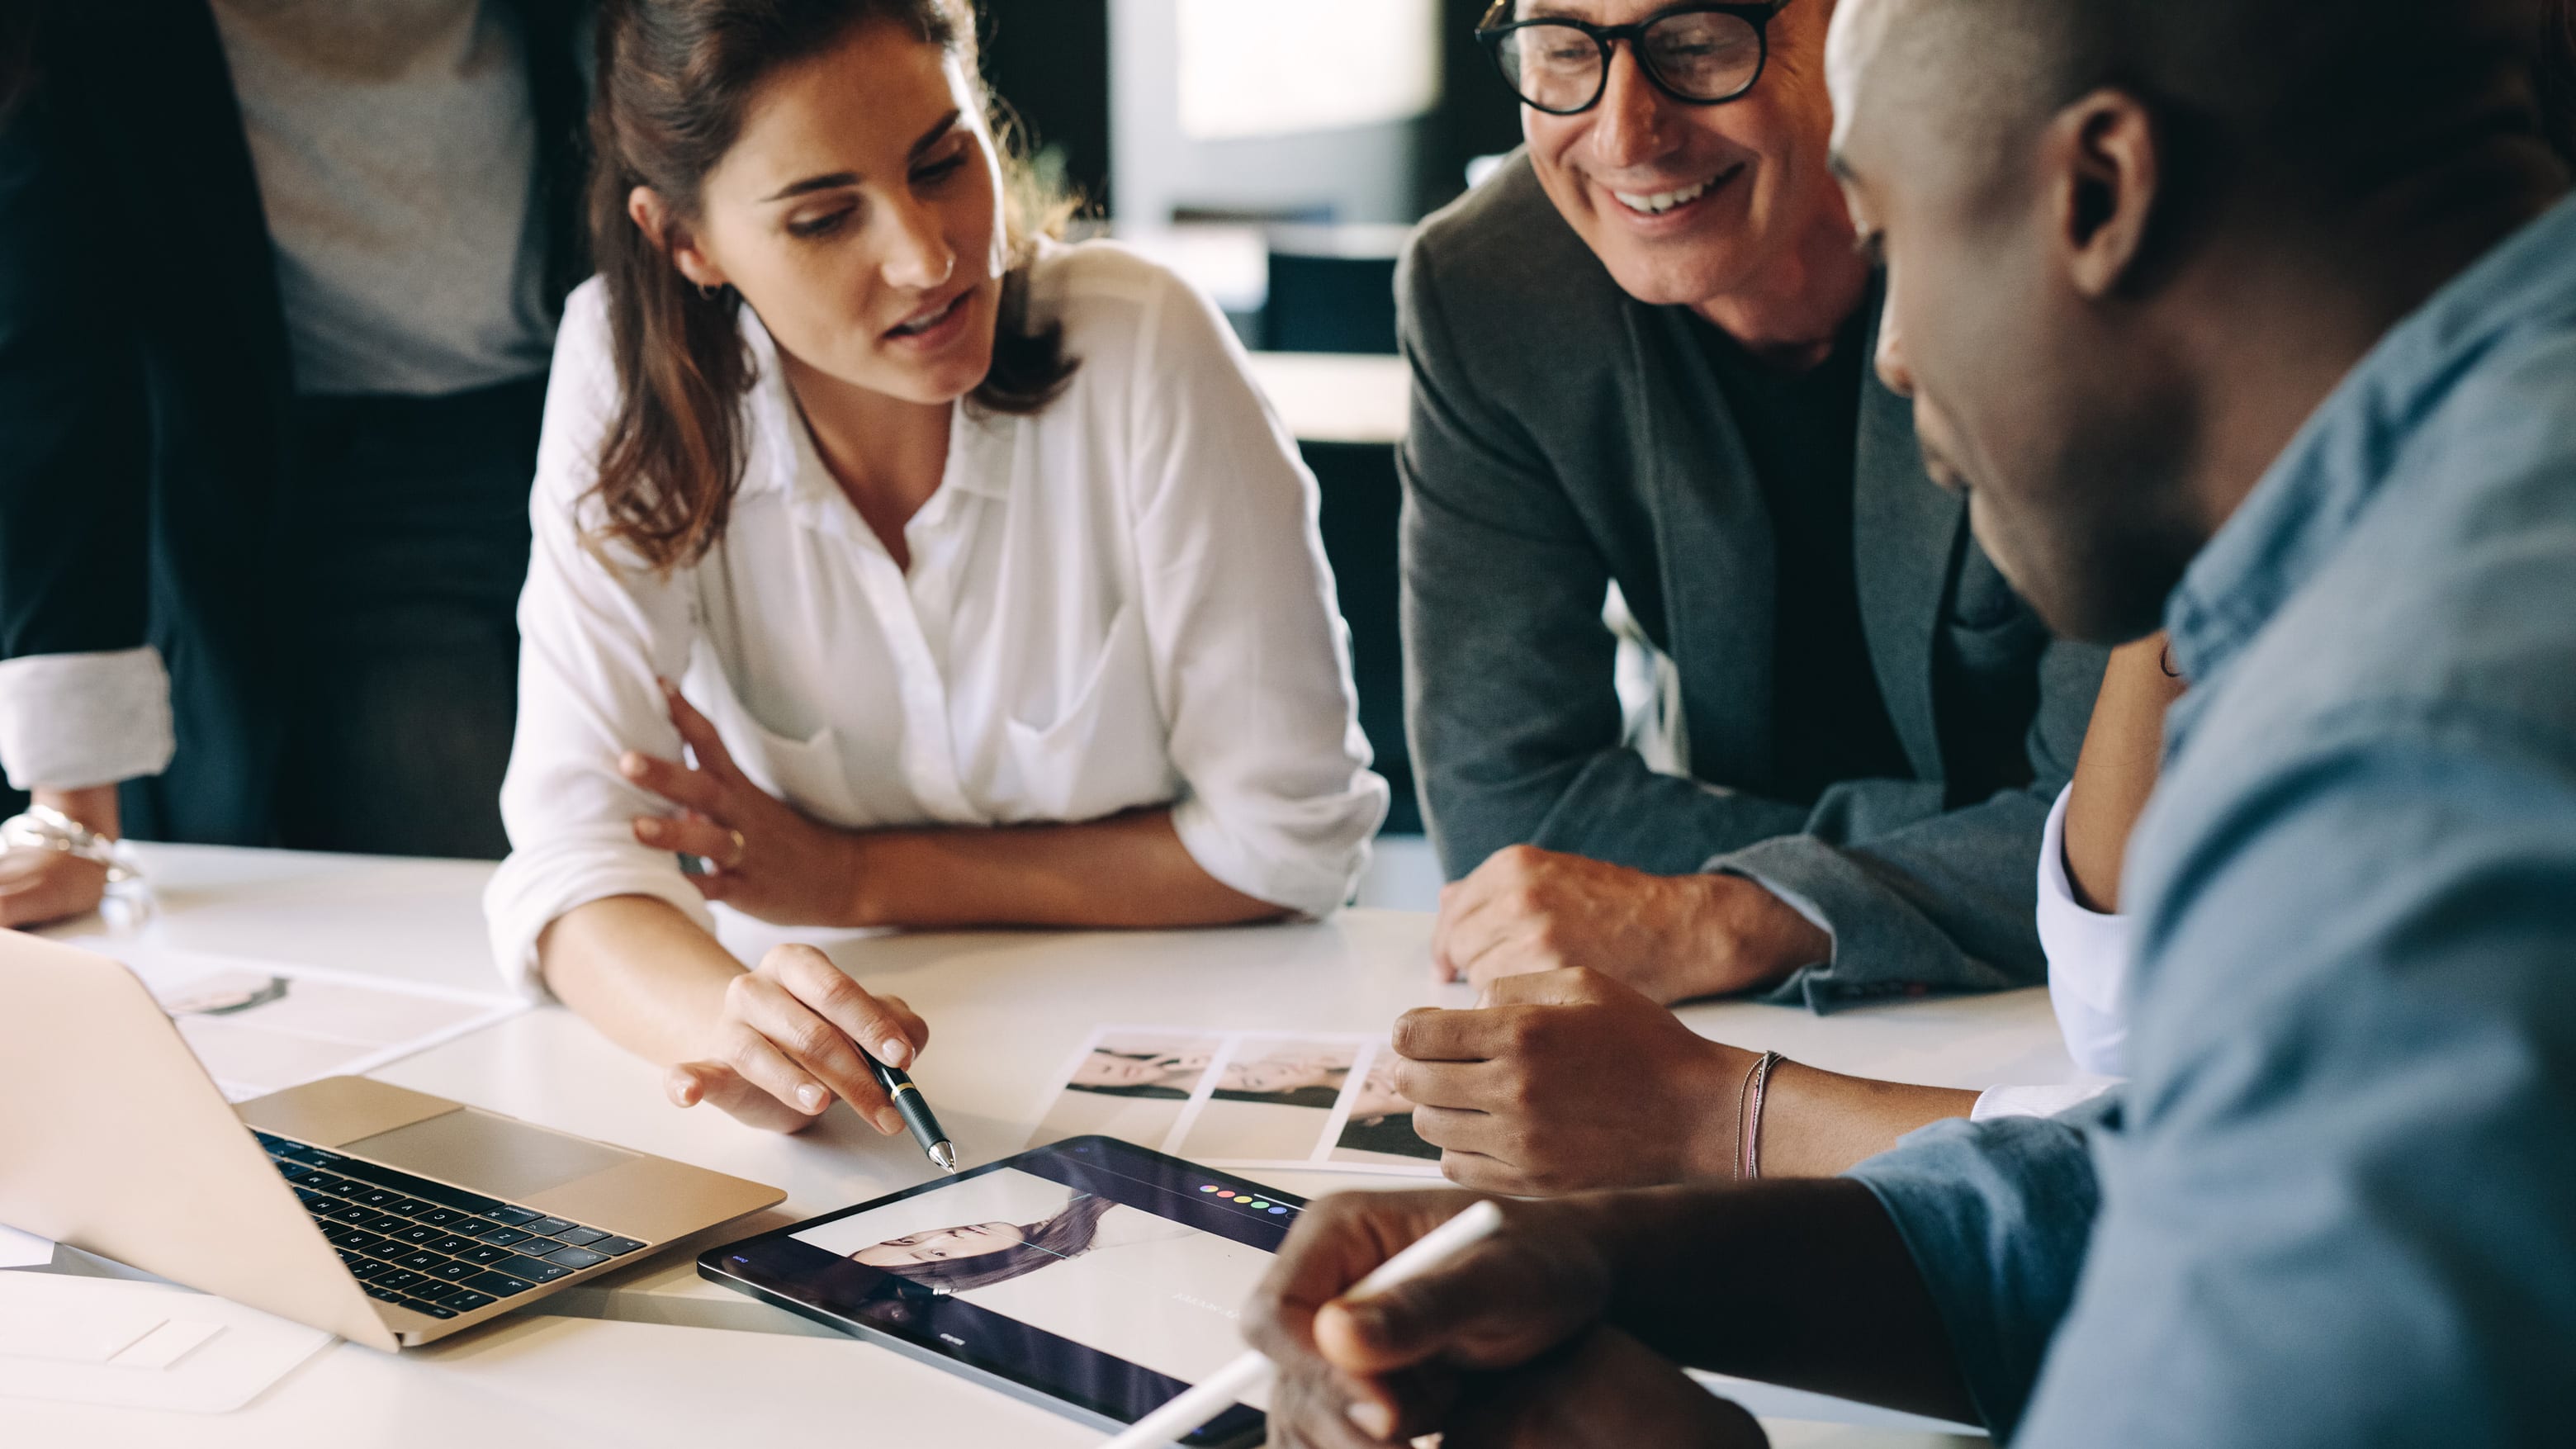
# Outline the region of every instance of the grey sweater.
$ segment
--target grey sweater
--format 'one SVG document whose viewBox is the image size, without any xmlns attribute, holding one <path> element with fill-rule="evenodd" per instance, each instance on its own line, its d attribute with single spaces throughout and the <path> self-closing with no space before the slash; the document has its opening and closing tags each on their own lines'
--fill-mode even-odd
<svg viewBox="0 0 2576 1449">
<path fill-rule="evenodd" d="M 1767 511 L 1727 405 L 1683 309 L 1642 304 L 1622 293 L 1518 158 L 1421 228 L 1398 271 L 1400 333 L 1415 379 L 1410 435 L 1401 452 L 1403 607 L 1411 745 L 1434 843 L 1453 879 L 1506 845 L 1525 842 L 1666 874 L 1725 870 L 1757 880 L 1829 930 L 1834 950 L 1773 993 L 1817 1008 L 1925 987 L 1987 989 L 2037 983 L 2045 972 L 2033 922 L 2037 852 L 2048 807 L 2069 776 L 2099 683 L 2102 651 L 2053 641 L 1968 536 L 1964 503 L 1925 477 L 1906 402 L 1865 376 L 1855 454 L 1854 563 L 1870 664 L 1914 778 L 1843 780 L 1811 804 L 1778 798 L 1772 736 L 1774 548 Z M 1625 739 L 1603 602 L 1614 581 L 1643 633 L 1675 666 L 1689 777 L 1656 773 Z"/>
</svg>

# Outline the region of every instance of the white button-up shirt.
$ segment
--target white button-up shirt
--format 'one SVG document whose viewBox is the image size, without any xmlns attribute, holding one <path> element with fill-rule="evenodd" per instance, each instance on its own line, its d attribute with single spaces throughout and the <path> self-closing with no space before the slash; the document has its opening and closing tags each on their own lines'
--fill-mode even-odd
<svg viewBox="0 0 2576 1449">
<path fill-rule="evenodd" d="M 1347 641 L 1316 526 L 1317 491 L 1221 317 L 1174 275 L 1111 244 L 1050 249 L 1031 273 L 1032 314 L 1057 319 L 1079 367 L 1063 396 L 1034 417 L 988 417 L 958 406 L 941 486 L 905 527 L 912 568 L 900 569 L 821 463 L 765 331 L 746 308 L 742 330 L 759 372 L 745 404 L 748 462 L 723 535 L 702 561 L 657 575 L 622 550 L 591 545 L 597 455 L 617 395 L 601 281 L 571 297 L 558 342 L 532 504 L 535 554 L 523 599 L 520 718 L 501 806 L 514 848 L 485 898 L 497 962 L 524 981 L 542 929 L 578 904 L 615 895 L 657 896 L 712 927 L 712 916 L 671 855 L 634 842 L 629 821 L 673 807 L 622 778 L 615 763 L 628 748 L 676 759 L 682 745 L 655 688 L 656 675 L 680 681 L 751 778 L 817 820 L 849 828 L 1085 821 L 1141 806 L 1170 805 L 1179 839 L 1202 869 L 1237 892 L 1315 916 L 1347 900 L 1388 802 L 1357 720 Z"/>
</svg>

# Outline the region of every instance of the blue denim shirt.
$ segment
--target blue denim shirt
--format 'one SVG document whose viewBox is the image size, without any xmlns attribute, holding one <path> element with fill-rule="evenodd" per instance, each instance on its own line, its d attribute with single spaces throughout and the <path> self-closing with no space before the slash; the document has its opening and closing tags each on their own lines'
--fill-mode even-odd
<svg viewBox="0 0 2576 1449">
<path fill-rule="evenodd" d="M 2178 665 L 2196 686 L 2169 718 L 2166 776 L 2133 841 L 2123 893 L 2139 917 L 2139 955 L 2130 984 L 2132 1078 L 2121 1101 L 2046 1122 L 1936 1126 L 1853 1171 L 1887 1205 L 1932 1287 L 1978 1407 L 1998 1434 L 2028 1448 L 2576 1445 L 2576 201 L 2511 237 L 2388 335 L 2333 394 L 2189 570 L 2166 615 Z"/>
</svg>

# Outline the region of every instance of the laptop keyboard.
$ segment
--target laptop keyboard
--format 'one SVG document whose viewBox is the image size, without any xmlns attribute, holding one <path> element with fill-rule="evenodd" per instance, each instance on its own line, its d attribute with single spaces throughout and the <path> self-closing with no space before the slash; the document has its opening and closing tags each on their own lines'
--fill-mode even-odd
<svg viewBox="0 0 2576 1449">
<path fill-rule="evenodd" d="M 436 1319 L 451 1319 L 632 1252 L 646 1244 L 558 1217 L 254 1130 L 254 1135 L 351 1272 L 372 1297 Z"/>
</svg>

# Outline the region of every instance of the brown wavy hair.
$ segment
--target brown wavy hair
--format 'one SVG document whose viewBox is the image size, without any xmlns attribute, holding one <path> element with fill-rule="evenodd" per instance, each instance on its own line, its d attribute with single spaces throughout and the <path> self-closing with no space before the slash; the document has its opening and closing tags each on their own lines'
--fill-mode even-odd
<svg viewBox="0 0 2576 1449">
<path fill-rule="evenodd" d="M 740 404 L 756 372 L 739 327 L 740 296 L 728 287 L 704 296 L 627 214 L 627 197 L 639 185 L 664 197 L 677 227 L 697 221 L 704 178 L 732 147 L 759 86 L 782 66 L 828 51 L 861 26 L 888 23 L 959 58 L 977 75 L 974 17 L 968 0 L 609 0 L 598 13 L 596 89 L 590 127 L 596 162 L 588 196 L 594 254 L 606 288 L 620 398 L 599 454 L 595 494 L 603 511 L 592 541 L 625 545 L 657 570 L 696 562 L 721 536 L 745 466 L 747 446 Z M 1059 396 L 1078 363 L 1066 355 L 1060 326 L 1028 319 L 1027 270 L 1041 237 L 1059 234 L 1075 204 L 1041 186 L 1021 151 L 1011 115 L 987 91 L 983 101 L 1003 162 L 1008 263 L 992 365 L 968 404 L 993 414 L 1035 414 Z"/>
</svg>

